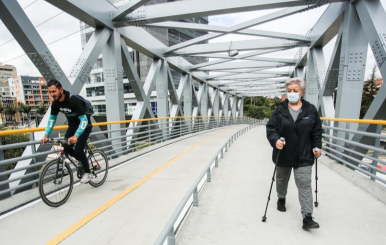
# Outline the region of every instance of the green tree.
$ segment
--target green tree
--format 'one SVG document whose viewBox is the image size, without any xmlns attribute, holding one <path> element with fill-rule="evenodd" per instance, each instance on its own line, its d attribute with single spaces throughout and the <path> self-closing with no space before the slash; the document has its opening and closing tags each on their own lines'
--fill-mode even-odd
<svg viewBox="0 0 386 245">
<path fill-rule="evenodd" d="M 0 139 L 2 143 L 2 145 L 5 145 L 17 143 L 26 142 L 30 140 L 30 138 L 29 134 L 14 134 L 12 135 L 0 136 Z M 14 158 L 19 157 L 23 154 L 25 147 L 21 147 L 19 148 L 10 149 L 6 150 L 3 150 L 4 156 L 4 160 L 10 159 Z M 11 163 L 6 165 L 6 170 L 10 170 L 14 168 L 16 164 L 16 161 L 15 163 Z M 0 126 L 1 131 L 5 130 L 4 126 Z"/>
<path fill-rule="evenodd" d="M 377 77 L 376 76 L 376 72 L 377 68 L 375 65 L 372 70 L 372 72 L 369 79 L 368 80 L 364 82 L 362 97 L 361 107 L 360 114 L 360 119 L 363 119 L 371 104 L 378 92 L 379 88 L 377 88 L 376 81 Z"/>
<path fill-rule="evenodd" d="M 258 119 L 264 119 L 265 115 L 264 107 L 262 106 L 250 106 L 247 112 L 247 116 Z"/>
<path fill-rule="evenodd" d="M 244 101 L 244 109 L 245 115 L 254 118 L 259 119 L 270 118 L 272 114 L 276 107 L 280 105 L 281 101 L 281 99 L 277 97 L 272 98 L 264 97 L 254 97 L 250 98 L 245 98 Z"/>
<path fill-rule="evenodd" d="M 5 111 L 5 109 L 2 102 L 0 102 L 0 116 L 2 119 Z M 3 124 L 5 124 L 4 121 Z"/>
<path fill-rule="evenodd" d="M 15 117 L 18 110 L 16 106 L 12 104 L 10 105 L 7 107 L 6 106 L 5 113 L 5 114 L 9 116 L 11 119 L 12 120 L 16 121 L 15 120 Z"/>
<path fill-rule="evenodd" d="M 22 103 L 20 106 L 19 111 L 20 112 L 23 114 L 23 118 L 25 114 L 26 115 L 28 120 L 28 127 L 30 128 L 31 111 L 32 108 L 31 107 L 27 105 Z"/>
<path fill-rule="evenodd" d="M 46 105 L 42 104 L 41 104 L 37 110 L 37 113 L 40 115 L 44 115 L 46 112 L 48 108 Z"/>
</svg>

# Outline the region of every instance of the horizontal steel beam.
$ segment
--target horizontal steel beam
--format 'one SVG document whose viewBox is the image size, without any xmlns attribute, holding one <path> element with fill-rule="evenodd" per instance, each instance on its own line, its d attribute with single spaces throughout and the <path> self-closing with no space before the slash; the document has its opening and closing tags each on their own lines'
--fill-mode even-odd
<svg viewBox="0 0 386 245">
<path fill-rule="evenodd" d="M 308 6 L 315 1 L 293 0 L 262 0 L 258 1 L 254 0 L 240 0 L 236 1 L 232 0 L 222 0 L 221 3 L 217 1 L 197 0 L 192 1 L 170 2 L 168 3 L 144 6 L 135 11 L 124 18 L 123 22 L 134 24 L 162 22 L 172 20 L 177 20 L 197 17 L 243 12 L 279 8 L 283 8 L 301 6 Z M 319 6 L 331 2 L 341 2 L 338 0 L 331 0 L 329 1 L 317 1 Z M 311 10 L 314 6 L 310 6 Z"/>
</svg>

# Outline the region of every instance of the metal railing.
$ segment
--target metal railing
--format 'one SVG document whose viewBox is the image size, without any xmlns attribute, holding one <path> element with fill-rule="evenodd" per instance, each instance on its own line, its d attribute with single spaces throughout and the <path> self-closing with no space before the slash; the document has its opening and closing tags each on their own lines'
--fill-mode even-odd
<svg viewBox="0 0 386 245">
<path fill-rule="evenodd" d="M 183 198 L 154 243 L 154 245 L 163 245 L 166 240 L 168 245 L 176 245 L 176 234 L 182 222 L 183 218 L 188 211 L 191 206 L 198 206 L 198 202 L 199 194 L 203 187 L 205 183 L 208 183 L 212 181 L 211 174 L 213 168 L 217 168 L 219 165 L 219 159 L 223 159 L 224 153 L 228 151 L 228 149 L 239 136 L 251 129 L 259 125 L 263 125 L 267 122 L 259 121 L 258 122 L 240 130 L 231 136 L 224 145 L 222 145 L 218 151 L 214 155 L 205 168 L 198 177 Z"/>
<path fill-rule="evenodd" d="M 386 121 L 378 120 L 361 120 L 347 119 L 325 118 L 321 118 L 323 121 L 324 134 L 323 135 L 323 150 L 326 155 L 345 166 L 353 170 L 361 173 L 371 180 L 380 182 L 386 185 L 386 151 L 382 145 L 386 140 L 386 135 L 382 133 L 386 124 Z M 368 124 L 376 128 L 375 133 L 362 132 L 354 129 L 357 129 L 357 124 Z M 361 143 L 356 139 L 359 137 L 366 137 L 366 142 L 372 142 L 368 144 Z"/>
<path fill-rule="evenodd" d="M 107 130 L 91 133 L 92 138 L 89 144 L 104 151 L 110 160 L 119 156 L 129 154 L 159 143 L 189 135 L 193 135 L 205 131 L 227 126 L 239 124 L 252 124 L 258 122 L 258 120 L 245 117 L 235 117 L 231 116 L 223 117 L 205 116 L 207 117 L 178 117 L 158 118 L 100 123 L 94 123 L 93 126 L 121 124 L 121 128 Z M 28 129 L 10 130 L 0 132 L 0 136 L 13 134 L 30 133 L 32 141 L 2 145 L 0 140 L 0 199 L 10 195 L 16 191 L 30 189 L 36 186 L 38 182 L 38 178 L 43 166 L 53 159 L 47 159 L 48 154 L 57 154 L 60 149 L 52 146 L 48 151 L 37 152 L 36 146 L 40 146 L 40 141 L 34 140 L 32 132 L 44 131 L 45 128 Z M 31 154 L 4 160 L 4 150 L 22 148 L 31 147 Z M 31 159 L 34 161 L 29 166 L 17 167 L 19 161 Z M 16 162 L 15 169 L 5 170 L 5 166 Z M 62 130 L 67 128 L 67 126 L 56 126 L 53 130 Z M 141 126 L 133 126 L 125 127 L 136 122 L 140 122 Z M 13 174 L 23 171 L 27 172 L 17 175 Z M 24 179 L 26 183 L 15 183 Z M 100 135 L 105 137 L 99 137 L 99 141 L 94 139 Z M 37 161 L 38 157 L 46 160 Z M 12 182 L 16 182 L 11 186 Z"/>
</svg>

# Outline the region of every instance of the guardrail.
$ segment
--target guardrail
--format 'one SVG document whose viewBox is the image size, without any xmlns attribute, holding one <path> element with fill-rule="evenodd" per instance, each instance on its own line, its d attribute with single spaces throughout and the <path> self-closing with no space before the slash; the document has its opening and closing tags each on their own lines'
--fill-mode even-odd
<svg viewBox="0 0 386 245">
<path fill-rule="evenodd" d="M 223 117 L 205 116 L 203 117 L 174 117 L 134 120 L 100 123 L 92 124 L 96 126 L 120 124 L 126 125 L 119 129 L 108 130 L 91 133 L 92 139 L 99 135 L 108 136 L 104 139 L 96 140 L 92 140 L 88 143 L 104 151 L 107 155 L 109 159 L 128 154 L 159 143 L 191 134 L 196 134 L 203 131 L 238 124 L 252 124 L 258 122 L 258 120 L 245 117 L 235 117 L 231 116 Z M 44 131 L 46 128 L 35 128 L 33 129 L 24 129 L 4 131 L 0 132 L 0 136 L 25 133 L 31 133 L 31 141 L 5 145 L 0 145 L 0 199 L 10 195 L 16 191 L 30 189 L 37 185 L 39 175 L 43 166 L 48 163 L 51 159 L 47 160 L 47 155 L 56 153 L 61 149 L 56 149 L 52 147 L 48 150 L 40 152 L 36 152 L 36 146 L 40 146 L 40 141 L 34 140 L 32 132 Z M 4 160 L 4 150 L 20 148 L 32 147 L 32 154 Z M 27 166 L 19 167 L 17 165 L 18 161 L 33 159 L 33 163 Z M 16 162 L 16 168 L 5 171 L 5 166 Z M 125 127 L 128 123 L 141 122 L 141 126 L 134 126 Z M 56 126 L 53 130 L 64 130 L 68 126 Z M 21 181 L 25 179 L 25 183 L 15 184 Z M 118 131 L 118 136 L 112 137 L 111 134 L 117 134 Z M 43 161 L 37 161 L 37 158 L 43 158 Z M 10 183 L 14 183 L 11 187 Z"/>
<path fill-rule="evenodd" d="M 170 218 L 158 237 L 154 243 L 154 245 L 163 245 L 167 239 L 167 245 L 176 245 L 176 232 L 180 226 L 182 221 L 192 204 L 194 206 L 198 206 L 198 199 L 200 190 L 202 190 L 205 182 L 212 182 L 211 173 L 213 169 L 219 167 L 219 159 L 223 159 L 224 154 L 233 143 L 240 136 L 249 130 L 259 125 L 265 125 L 265 122 L 259 122 L 249 126 L 240 130 L 230 137 L 228 141 L 222 146 L 220 148 L 209 162 L 208 164 L 195 181 L 178 206 Z"/>
<path fill-rule="evenodd" d="M 386 151 L 382 146 L 382 142 L 386 142 L 386 135 L 381 134 L 386 124 L 386 121 L 380 120 L 361 120 L 347 119 L 325 118 L 321 118 L 323 121 L 323 127 L 325 130 L 323 142 L 323 150 L 326 155 L 331 158 L 353 170 L 360 172 L 373 181 L 378 181 L 386 185 Z M 351 124 L 368 124 L 372 125 L 376 128 L 375 133 L 370 133 L 351 129 L 357 127 Z M 359 136 L 366 137 L 368 141 L 373 142 L 370 144 L 364 144 L 352 139 Z"/>
</svg>

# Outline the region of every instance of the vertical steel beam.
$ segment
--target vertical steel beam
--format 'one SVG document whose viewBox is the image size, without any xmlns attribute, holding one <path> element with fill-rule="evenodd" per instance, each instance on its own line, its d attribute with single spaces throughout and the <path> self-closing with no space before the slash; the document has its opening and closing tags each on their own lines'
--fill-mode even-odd
<svg viewBox="0 0 386 245">
<path fill-rule="evenodd" d="M 218 127 L 219 124 L 220 108 L 219 92 L 220 92 L 218 88 L 213 88 L 212 99 L 211 98 L 212 102 L 213 109 L 212 107 L 213 116 L 215 116 L 215 120 Z"/>
<path fill-rule="evenodd" d="M 103 50 L 103 72 L 105 84 L 106 111 L 107 115 L 107 121 L 123 121 L 125 118 L 123 87 L 122 57 L 121 48 L 121 39 L 119 33 L 114 31 L 108 40 L 107 44 Z M 121 139 L 116 139 L 111 141 L 113 148 L 119 148 L 114 151 L 117 153 L 122 152 L 121 145 L 116 145 L 123 141 Z M 122 136 L 122 131 L 111 132 L 111 137 L 114 138 Z M 110 127 L 111 130 L 118 130 L 122 128 L 122 124 L 115 124 Z"/>
<path fill-rule="evenodd" d="M 184 77 L 185 76 L 187 77 L 183 79 L 186 83 L 185 88 L 183 91 L 183 98 L 184 104 L 183 106 L 184 116 L 189 117 L 193 116 L 192 115 L 192 111 L 193 107 L 192 103 L 193 99 L 192 85 L 192 77 L 190 74 L 186 74 L 182 76 Z M 193 120 L 192 118 L 188 118 L 187 120 L 187 124 L 189 132 L 191 133 L 192 131 L 192 124 Z"/>
<path fill-rule="evenodd" d="M 316 66 L 314 60 L 315 53 L 313 49 L 312 49 L 308 51 L 307 67 L 306 86 L 306 90 L 304 94 L 305 99 L 316 106 L 318 102 L 318 97 L 319 89 L 317 77 L 317 73 Z"/>
<path fill-rule="evenodd" d="M 208 116 L 208 84 L 206 83 L 202 83 L 201 82 L 199 91 L 200 105 L 200 113 L 203 118 L 201 118 L 204 126 L 204 130 L 207 126 L 207 120 L 206 116 Z"/>
<path fill-rule="evenodd" d="M 164 117 L 169 117 L 169 111 L 168 90 L 168 69 L 167 62 L 163 61 L 161 66 L 160 71 L 156 79 L 157 101 L 157 117 L 161 118 Z M 167 131 L 167 124 L 166 126 L 167 119 L 163 119 L 158 121 L 160 129 L 162 130 L 163 139 L 166 140 L 168 132 Z"/>
<path fill-rule="evenodd" d="M 384 79 L 386 76 L 386 34 L 386 13 L 380 1 L 365 1 L 361 0 L 354 3 L 355 7 L 364 29 L 366 36 L 371 48 L 381 74 Z M 386 85 L 385 83 L 380 88 L 370 107 L 364 117 L 366 119 L 379 119 L 386 120 Z M 373 138 L 359 135 L 355 135 L 352 140 L 364 144 L 372 144 Z M 358 130 L 365 132 L 376 132 L 376 125 L 361 124 Z M 354 147 L 357 152 L 366 153 L 361 147 Z"/>
<path fill-rule="evenodd" d="M 368 44 L 365 33 L 355 10 L 354 6 L 350 5 L 345 11 L 342 26 L 343 31 L 342 35 L 341 46 L 340 62 L 337 94 L 335 116 L 337 118 L 343 118 L 358 119 L 360 112 L 364 76 Z M 357 124 L 351 122 L 350 129 L 355 130 L 357 129 Z M 339 132 L 337 137 L 344 138 L 343 132 Z M 338 123 L 338 127 L 344 127 L 343 123 Z"/>
<path fill-rule="evenodd" d="M 229 93 L 224 93 L 222 105 L 223 105 L 223 115 L 225 120 L 224 121 L 226 124 L 226 126 L 229 120 Z"/>
</svg>

